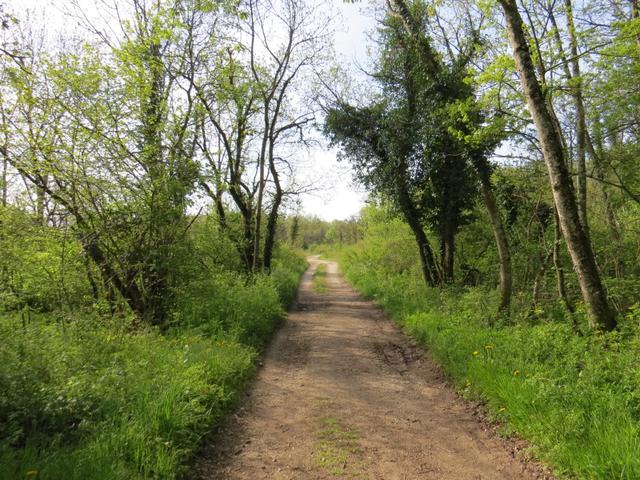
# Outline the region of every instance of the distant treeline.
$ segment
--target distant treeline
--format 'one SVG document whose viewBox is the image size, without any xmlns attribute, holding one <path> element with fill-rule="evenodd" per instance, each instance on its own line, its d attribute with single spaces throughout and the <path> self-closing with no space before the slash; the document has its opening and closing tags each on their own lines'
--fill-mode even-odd
<svg viewBox="0 0 640 480">
<path fill-rule="evenodd" d="M 280 221 L 277 234 L 277 239 L 294 247 L 306 250 L 320 244 L 341 246 L 354 244 L 362 238 L 362 225 L 359 217 L 354 216 L 344 220 L 333 220 L 331 221 L 323 220 L 315 216 L 293 215 L 284 218 Z"/>
</svg>

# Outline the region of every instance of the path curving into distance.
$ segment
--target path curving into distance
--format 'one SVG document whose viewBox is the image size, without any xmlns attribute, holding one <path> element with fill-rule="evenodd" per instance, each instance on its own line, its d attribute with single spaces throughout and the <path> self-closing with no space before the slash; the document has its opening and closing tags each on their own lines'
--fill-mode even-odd
<svg viewBox="0 0 640 480">
<path fill-rule="evenodd" d="M 302 279 L 297 303 L 266 352 L 264 362 L 241 408 L 220 430 L 196 461 L 192 474 L 193 479 L 295 480 L 349 478 L 391 480 L 434 479 L 442 480 L 535 479 L 550 478 L 536 464 L 526 464 L 515 458 L 513 444 L 497 437 L 472 414 L 473 407 L 456 395 L 433 362 L 372 303 L 353 290 L 341 277 L 336 263 L 309 257 L 310 267 Z M 321 262 L 327 265 L 327 289 L 320 294 L 312 287 L 313 273 Z"/>
</svg>

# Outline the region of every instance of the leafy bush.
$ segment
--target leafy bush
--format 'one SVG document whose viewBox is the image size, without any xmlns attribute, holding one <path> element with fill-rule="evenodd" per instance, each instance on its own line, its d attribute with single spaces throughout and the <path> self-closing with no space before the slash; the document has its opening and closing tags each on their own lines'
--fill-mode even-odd
<svg viewBox="0 0 640 480">
<path fill-rule="evenodd" d="M 64 308 L 74 308 L 92 303 L 90 287 L 87 278 L 87 269 L 81 247 L 70 231 L 63 229 L 55 229 L 37 224 L 32 217 L 16 208 L 0 206 L 0 284 L 0 311 L 19 309 L 25 306 L 38 310 L 48 311 Z"/>
<path fill-rule="evenodd" d="M 260 346 L 272 331 L 283 313 L 278 294 L 270 278 L 262 276 L 249 279 L 238 273 L 226 272 L 191 282 L 179 296 L 179 300 L 173 322 L 180 328 L 189 327 L 209 336 L 224 336 L 254 346 Z"/>
<path fill-rule="evenodd" d="M 179 300 L 174 315 L 174 324 L 180 327 L 188 327 L 211 336 L 227 336 L 243 343 L 256 347 L 261 346 L 271 333 L 282 316 L 285 308 L 291 304 L 295 296 L 300 277 L 306 268 L 306 260 L 284 248 L 279 248 L 274 259 L 274 267 L 271 275 L 257 275 L 249 278 L 244 274 L 226 271 L 203 276 L 187 284 L 177 296 Z"/>
<path fill-rule="evenodd" d="M 143 329 L 131 318 L 106 320 L 98 314 L 76 313 L 74 318 L 59 322 L 57 314 L 35 314 L 32 322 L 23 324 L 19 315 L 7 313 L 0 316 L 0 478 L 14 479 L 32 476 L 41 479 L 98 479 L 177 478 L 184 472 L 201 439 L 233 404 L 253 370 L 257 353 L 282 318 L 285 305 L 292 301 L 301 274 L 307 264 L 298 255 L 279 249 L 271 276 L 261 275 L 251 278 L 236 272 L 222 269 L 198 272 L 176 294 L 172 325 L 162 333 L 155 329 Z"/>
<path fill-rule="evenodd" d="M 188 333 L 168 337 L 151 330 L 130 334 L 122 324 L 118 327 L 77 322 L 70 325 L 32 325 L 24 329 L 4 322 L 0 327 L 0 467 L 0 478 L 23 478 L 26 471 L 38 471 L 41 479 L 94 479 L 173 478 L 181 471 L 200 439 L 233 401 L 253 367 L 254 350 L 235 341 L 211 339 Z"/>
<path fill-rule="evenodd" d="M 273 267 L 270 278 L 278 294 L 280 301 L 285 308 L 290 307 L 295 300 L 298 286 L 301 277 L 307 268 L 308 264 L 302 256 L 290 249 L 282 245 L 278 245 L 273 261 Z"/>
</svg>

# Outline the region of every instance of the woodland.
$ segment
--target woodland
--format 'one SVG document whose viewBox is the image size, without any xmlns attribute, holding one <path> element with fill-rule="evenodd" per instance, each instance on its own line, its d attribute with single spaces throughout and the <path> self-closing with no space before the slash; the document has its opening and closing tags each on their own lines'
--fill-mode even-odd
<svg viewBox="0 0 640 480">
<path fill-rule="evenodd" d="M 637 0 L 390 0 L 360 5 L 376 22 L 370 45 L 371 65 L 357 73 L 332 53 L 340 4 L 298 0 L 72 0 L 60 9 L 70 28 L 51 35 L 45 18 L 9 2 L 0 3 L 0 478 L 77 479 L 184 478 L 208 434 L 233 410 L 253 375 L 264 347 L 292 304 L 310 252 L 338 260 L 347 280 L 376 302 L 431 353 L 463 397 L 481 402 L 502 435 L 523 438 L 530 446 L 527 454 L 549 466 L 558 478 L 640 479 L 640 168 L 640 8 Z M 334 149 L 370 197 L 358 217 L 328 221 L 304 214 L 301 196 L 320 187 L 307 179 L 306 155 L 318 146 Z"/>
</svg>

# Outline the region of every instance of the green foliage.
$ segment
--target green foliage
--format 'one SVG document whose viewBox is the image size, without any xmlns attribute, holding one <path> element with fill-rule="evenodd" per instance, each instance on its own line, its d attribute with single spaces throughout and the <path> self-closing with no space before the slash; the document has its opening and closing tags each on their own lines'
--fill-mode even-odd
<svg viewBox="0 0 640 480">
<path fill-rule="evenodd" d="M 33 309 L 47 311 L 78 307 L 91 303 L 90 291 L 86 276 L 87 268 L 81 248 L 69 229 L 56 229 L 40 225 L 36 219 L 16 208 L 8 207 L 0 207 L 0 283 L 0 311 L 5 310 L 19 309 L 27 306 Z"/>
<path fill-rule="evenodd" d="M 635 366 L 640 346 L 637 327 L 632 338 L 623 338 L 617 333 L 601 336 L 576 336 L 569 324 L 548 323 L 491 329 L 461 314 L 452 312 L 454 304 L 449 304 L 449 313 L 436 310 L 410 315 L 403 320 L 406 329 L 425 343 L 447 372 L 464 392 L 485 401 L 489 410 L 505 424 L 504 433 L 514 432 L 531 441 L 537 454 L 551 464 L 560 473 L 572 474 L 582 478 L 639 478 L 640 464 L 636 453 L 640 447 L 640 377 Z"/>
<path fill-rule="evenodd" d="M 185 242 L 182 255 L 173 259 L 196 272 L 180 273 L 180 288 L 175 290 L 170 325 L 162 334 L 158 329 L 142 326 L 134 317 L 114 318 L 73 310 L 60 322 L 57 314 L 34 314 L 32 321 L 24 324 L 18 312 L 8 312 L 0 316 L 0 478 L 24 478 L 27 472 L 36 472 L 39 479 L 96 479 L 177 478 L 183 474 L 201 439 L 234 403 L 250 375 L 258 353 L 283 316 L 284 308 L 294 300 L 298 282 L 307 265 L 303 258 L 284 248 L 277 248 L 272 275 L 249 277 L 213 261 L 226 249 L 229 256 L 237 255 L 235 247 L 223 242 L 200 262 L 193 258 L 203 248 L 214 246 L 206 241 L 205 222 Z"/>
<path fill-rule="evenodd" d="M 379 33 L 380 53 L 375 78 L 381 90 L 380 95 L 364 107 L 356 107 L 340 100 L 328 111 L 324 129 L 332 144 L 340 147 L 343 155 L 353 165 L 357 179 L 397 208 L 411 227 L 421 248 L 426 282 L 440 281 L 446 283 L 453 281 L 455 237 L 461 228 L 472 220 L 470 213 L 478 192 L 478 179 L 487 177 L 492 169 L 486 159 L 503 138 L 506 122 L 496 115 L 491 119 L 483 110 L 483 105 L 477 101 L 473 79 L 469 75 L 469 66 L 477 51 L 478 33 L 464 24 L 456 34 L 459 43 L 456 55 L 447 44 L 448 57 L 434 48 L 436 37 L 423 27 L 430 22 L 437 6 L 418 0 L 396 5 L 400 15 L 391 4 Z M 440 247 L 440 268 L 435 268 L 432 253 L 420 230 L 427 227 L 438 236 Z"/>
<path fill-rule="evenodd" d="M 412 249 L 407 227 L 390 219 L 385 211 L 369 207 L 362 219 L 366 226 L 364 241 L 341 252 L 341 267 L 351 282 L 359 289 L 382 305 L 406 331 L 423 342 L 463 394 L 483 401 L 493 417 L 502 422 L 504 434 L 516 433 L 533 443 L 532 453 L 549 463 L 559 475 L 569 477 L 634 479 L 640 477 L 640 460 L 637 455 L 640 444 L 640 377 L 636 361 L 640 353 L 640 327 L 637 305 L 627 310 L 617 332 L 576 335 L 570 318 L 551 301 L 540 303 L 534 316 L 529 315 L 529 304 L 516 298 L 512 319 L 492 326 L 490 316 L 499 300 L 496 289 L 484 283 L 474 287 L 452 286 L 444 289 L 426 288 L 416 268 L 398 269 L 396 265 L 416 263 L 417 253 Z M 612 298 L 633 298 L 632 285 L 637 289 L 637 281 L 609 281 Z M 398 263 L 387 259 L 390 250 L 400 251 L 404 258 Z M 479 265 L 484 272 L 494 267 Z M 466 249 L 470 240 L 463 235 Z"/>
<path fill-rule="evenodd" d="M 103 325 L 84 319 L 67 326 L 34 324 L 24 329 L 3 319 L 0 336 L 3 347 L 0 351 L 0 478 L 23 478 L 28 470 L 37 470 L 41 479 L 97 479 L 176 478 L 204 434 L 234 400 L 252 368 L 255 351 L 239 342 L 225 338 L 207 338 L 188 332 L 166 337 L 152 331 L 129 333 L 126 325 Z"/>
<path fill-rule="evenodd" d="M 356 216 L 343 220 L 338 220 L 326 221 L 314 216 L 304 216 L 296 215 L 282 218 L 278 223 L 279 229 L 277 233 L 277 237 L 280 241 L 292 247 L 306 250 L 312 249 L 314 245 L 325 244 L 339 247 L 355 243 L 361 238 L 360 221 Z"/>
<path fill-rule="evenodd" d="M 272 271 L 269 277 L 273 284 L 278 294 L 281 303 L 285 308 L 289 308 L 295 301 L 299 282 L 308 265 L 306 261 L 302 256 L 290 249 L 278 243 L 278 247 L 275 253 Z"/>
<path fill-rule="evenodd" d="M 261 344 L 269 335 L 283 312 L 277 292 L 271 280 L 267 277 L 259 276 L 250 280 L 236 273 L 223 273 L 190 282 L 178 297 L 178 307 L 174 313 L 173 324 L 190 327 L 207 336 L 216 336 L 227 332 L 238 341 L 256 346 Z"/>
<path fill-rule="evenodd" d="M 156 324 L 164 323 L 170 308 L 175 264 L 173 258 L 186 229 L 186 209 L 199 169 L 186 145 L 193 143 L 193 132 L 186 108 L 171 108 L 170 99 L 176 96 L 174 83 L 166 80 L 179 62 L 167 50 L 184 46 L 184 34 L 176 25 L 177 6 L 155 4 L 146 6 L 137 2 L 132 6 L 136 13 L 134 23 L 122 22 L 128 34 L 120 44 L 109 43 L 106 49 L 70 41 L 63 51 L 52 53 L 34 53 L 29 68 L 10 67 L 6 71 L 9 80 L 1 97 L 12 99 L 3 109 L 12 107 L 11 132 L 11 154 L 4 153 L 13 169 L 18 171 L 38 197 L 36 209 L 42 219 L 45 200 L 56 213 L 47 217 L 60 216 L 99 272 L 98 278 L 105 288 L 114 290 L 142 320 Z"/>
<path fill-rule="evenodd" d="M 185 260 L 189 262 L 183 273 L 184 276 L 197 277 L 205 272 L 226 272 L 230 271 L 239 272 L 244 268 L 234 241 L 229 237 L 233 236 L 226 232 L 221 232 L 217 224 L 217 218 L 211 214 L 194 221 L 189 230 L 189 239 L 193 252 Z"/>
<path fill-rule="evenodd" d="M 319 264 L 313 274 L 313 286 L 314 290 L 318 293 L 326 293 L 328 288 L 327 289 L 326 270 L 326 264 L 322 263 L 324 264 Z"/>
</svg>

